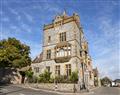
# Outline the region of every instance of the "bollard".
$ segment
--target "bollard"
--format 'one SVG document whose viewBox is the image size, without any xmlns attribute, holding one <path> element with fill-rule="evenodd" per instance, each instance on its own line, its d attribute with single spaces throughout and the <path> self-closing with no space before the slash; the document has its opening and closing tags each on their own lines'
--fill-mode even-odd
<svg viewBox="0 0 120 95">
<path fill-rule="evenodd" d="M 75 84 L 74 83 L 73 91 L 75 94 L 76 90 Z"/>
<path fill-rule="evenodd" d="M 58 90 L 57 81 L 55 84 L 55 91 L 57 91 Z"/>
</svg>

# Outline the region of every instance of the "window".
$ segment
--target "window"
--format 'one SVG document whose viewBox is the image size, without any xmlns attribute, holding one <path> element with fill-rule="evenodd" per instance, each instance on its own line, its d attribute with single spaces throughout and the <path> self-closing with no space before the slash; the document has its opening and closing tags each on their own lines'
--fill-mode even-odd
<svg viewBox="0 0 120 95">
<path fill-rule="evenodd" d="M 51 50 L 47 50 L 47 59 L 51 59 Z"/>
<path fill-rule="evenodd" d="M 64 55 L 64 49 L 61 48 L 59 52 L 60 53 L 60 57 L 63 57 Z"/>
<path fill-rule="evenodd" d="M 71 74 L 71 64 L 67 64 L 66 67 L 66 72 L 67 76 L 70 76 Z"/>
<path fill-rule="evenodd" d="M 89 71 L 89 75 L 90 79 L 92 78 L 91 71 Z"/>
<path fill-rule="evenodd" d="M 58 66 L 55 66 L 55 74 L 58 76 L 60 76 L 60 65 L 56 65 Z"/>
<path fill-rule="evenodd" d="M 71 55 L 71 47 L 68 47 L 68 55 Z"/>
<path fill-rule="evenodd" d="M 61 57 L 70 56 L 71 54 L 71 47 L 68 47 L 68 50 L 67 47 L 63 47 L 56 50 L 56 57 Z"/>
<path fill-rule="evenodd" d="M 50 66 L 46 66 L 46 69 L 49 73 L 50 71 Z"/>
<path fill-rule="evenodd" d="M 52 42 L 51 41 L 51 36 L 48 36 L 48 43 Z"/>
<path fill-rule="evenodd" d="M 60 33 L 60 42 L 65 41 L 66 41 L 66 32 L 62 32 L 64 33 Z"/>
<path fill-rule="evenodd" d="M 39 67 L 35 67 L 34 69 L 36 73 L 39 73 Z"/>
<path fill-rule="evenodd" d="M 82 57 L 82 51 L 80 51 L 80 57 Z"/>
</svg>

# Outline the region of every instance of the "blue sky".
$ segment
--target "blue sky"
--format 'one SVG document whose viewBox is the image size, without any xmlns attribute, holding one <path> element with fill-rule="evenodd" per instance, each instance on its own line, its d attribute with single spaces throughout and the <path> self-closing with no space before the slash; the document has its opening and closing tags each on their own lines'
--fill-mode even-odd
<svg viewBox="0 0 120 95">
<path fill-rule="evenodd" d="M 116 0 L 0 0 L 0 38 L 1 40 L 10 37 L 14 37 L 20 40 L 24 43 L 30 46 L 31 50 L 31 55 L 32 59 L 40 53 L 42 49 L 43 28 L 43 25 L 46 24 L 51 23 L 52 19 L 59 13 L 62 13 L 65 9 L 68 15 L 72 15 L 74 13 L 72 12 L 77 12 L 80 17 L 80 22 L 83 27 L 84 33 L 89 43 L 89 48 L 90 54 L 93 60 L 93 67 L 98 67 L 100 74 L 101 77 L 105 76 L 109 76 L 113 79 L 118 78 L 120 78 L 120 70 L 119 72 L 120 66 L 120 55 L 119 57 L 120 50 L 119 46 L 120 36 L 120 29 L 119 24 L 120 26 L 119 11 L 119 7 L 118 7 L 120 3 Z"/>
</svg>

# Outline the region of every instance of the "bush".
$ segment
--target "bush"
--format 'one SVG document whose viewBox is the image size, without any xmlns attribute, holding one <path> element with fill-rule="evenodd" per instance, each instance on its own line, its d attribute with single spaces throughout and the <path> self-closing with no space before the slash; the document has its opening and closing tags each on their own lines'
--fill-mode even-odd
<svg viewBox="0 0 120 95">
<path fill-rule="evenodd" d="M 70 77 L 70 81 L 73 83 L 77 83 L 78 79 L 78 72 L 72 72 L 72 73 Z"/>
<path fill-rule="evenodd" d="M 40 82 L 49 83 L 51 79 L 51 77 L 50 79 L 51 73 L 45 70 L 43 74 L 40 74 L 38 78 L 38 82 Z"/>
<path fill-rule="evenodd" d="M 71 76 L 67 77 L 69 76 L 63 75 L 58 76 L 54 77 L 51 77 L 51 73 L 47 71 L 44 71 L 44 73 L 40 74 L 38 78 L 37 77 L 37 82 L 42 83 L 55 83 L 53 82 L 62 83 L 77 83 L 78 79 L 78 73 L 76 72 L 72 72 Z"/>
<path fill-rule="evenodd" d="M 33 83 L 33 74 L 32 70 L 27 70 L 29 71 L 25 71 L 25 76 L 27 77 L 27 81 L 31 83 L 32 81 Z"/>
<path fill-rule="evenodd" d="M 31 78 L 33 77 L 33 73 L 32 70 L 29 70 L 25 72 L 26 77 Z"/>
</svg>

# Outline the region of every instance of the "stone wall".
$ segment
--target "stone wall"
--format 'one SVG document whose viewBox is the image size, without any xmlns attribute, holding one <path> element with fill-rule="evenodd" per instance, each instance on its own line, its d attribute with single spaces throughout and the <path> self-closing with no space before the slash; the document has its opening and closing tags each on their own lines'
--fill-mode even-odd
<svg viewBox="0 0 120 95">
<path fill-rule="evenodd" d="M 17 70 L 10 68 L 0 68 L 0 83 L 7 83 L 20 84 L 21 82 L 22 77 L 21 76 Z"/>
<path fill-rule="evenodd" d="M 53 83 L 37 83 L 39 84 L 35 83 L 37 84 L 31 83 L 33 84 L 24 84 L 27 86 L 37 88 L 51 90 L 55 90 L 55 84 Z M 60 91 L 68 91 L 73 92 L 73 90 L 74 84 L 70 83 L 72 84 L 64 83 L 58 83 L 57 86 L 57 90 Z M 78 85 L 76 83 L 75 85 L 76 89 L 78 89 Z"/>
</svg>

